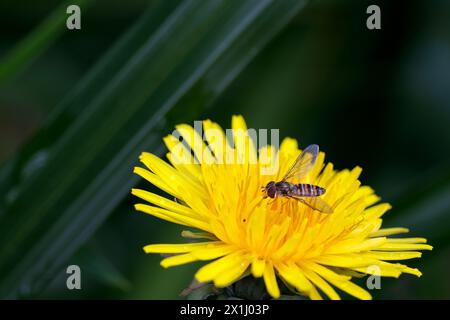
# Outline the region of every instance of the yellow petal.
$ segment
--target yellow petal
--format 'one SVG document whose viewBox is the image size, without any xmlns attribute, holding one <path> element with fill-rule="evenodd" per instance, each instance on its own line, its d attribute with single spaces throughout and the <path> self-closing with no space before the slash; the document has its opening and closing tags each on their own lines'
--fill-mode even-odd
<svg viewBox="0 0 450 320">
<path fill-rule="evenodd" d="M 279 260 L 295 251 L 299 246 L 299 243 L 302 239 L 302 234 L 300 233 L 296 233 L 290 238 L 286 241 L 284 243 L 273 255 L 273 259 L 275 260 Z"/>
<path fill-rule="evenodd" d="M 361 255 L 355 254 L 350 254 L 346 255 L 327 255 L 321 256 L 316 259 L 316 262 L 321 264 L 326 265 L 337 267 L 350 268 L 364 267 L 370 265 L 377 264 L 378 260 L 366 257 Z"/>
<path fill-rule="evenodd" d="M 196 239 L 204 239 L 217 240 L 217 239 L 212 233 L 202 232 L 193 232 L 188 230 L 184 230 L 181 232 L 181 236 L 185 238 Z"/>
<path fill-rule="evenodd" d="M 277 181 L 279 180 L 278 176 L 281 175 L 280 170 L 281 165 L 280 160 L 278 156 L 278 152 L 274 150 L 271 146 L 267 146 L 260 149 L 259 154 L 259 177 L 261 186 L 265 186 L 269 181 Z"/>
<path fill-rule="evenodd" d="M 380 237 L 398 234 L 403 233 L 408 233 L 409 231 L 409 229 L 405 228 L 384 228 L 370 234 L 372 235 L 369 236 L 374 237 Z"/>
<path fill-rule="evenodd" d="M 160 177 L 153 173 L 145 169 L 139 167 L 135 167 L 133 172 L 146 180 L 158 188 L 175 197 L 180 198 L 182 197 L 181 193 L 177 190 L 165 183 Z"/>
<path fill-rule="evenodd" d="M 170 267 L 184 264 L 192 262 L 198 260 L 189 253 L 185 253 L 187 254 L 183 254 L 177 255 L 163 259 L 160 263 L 162 267 L 166 268 Z"/>
<path fill-rule="evenodd" d="M 198 160 L 192 155 L 190 150 L 185 145 L 172 135 L 167 135 L 163 140 L 170 152 L 166 156 L 175 168 L 191 178 L 196 180 L 200 180 L 202 179 Z"/>
<path fill-rule="evenodd" d="M 338 243 L 326 251 L 327 254 L 338 254 L 365 251 L 381 247 L 388 240 L 385 238 L 372 238 L 367 240 L 362 241 L 358 240 L 351 240 L 347 242 Z"/>
<path fill-rule="evenodd" d="M 186 142 L 194 152 L 195 156 L 199 161 L 200 163 L 211 164 L 216 163 L 215 158 L 212 154 L 210 150 L 206 145 L 199 133 L 195 130 L 189 125 L 185 124 L 181 124 L 176 126 L 177 131 L 179 132 Z"/>
<path fill-rule="evenodd" d="M 210 120 L 203 121 L 204 134 L 207 141 L 209 147 L 213 152 L 219 163 L 225 163 L 225 154 L 227 146 L 227 142 L 225 134 L 222 128 L 218 124 L 213 122 Z"/>
<path fill-rule="evenodd" d="M 364 215 L 365 218 L 369 220 L 380 218 L 384 213 L 392 208 L 390 204 L 386 203 L 383 203 L 376 205 L 369 208 L 365 210 Z"/>
<path fill-rule="evenodd" d="M 323 275 L 325 279 L 338 288 L 343 291 L 359 299 L 364 300 L 371 300 L 372 298 L 369 292 L 350 281 L 345 281 L 337 280 L 333 277 L 328 277 L 325 275 Z"/>
<path fill-rule="evenodd" d="M 416 277 L 421 277 L 422 275 L 422 274 L 418 269 L 414 268 L 410 268 L 406 266 L 405 265 L 402 269 L 403 274 L 404 273 L 408 273 L 414 275 L 418 276 Z"/>
<path fill-rule="evenodd" d="M 221 242 L 195 242 L 197 243 L 175 244 L 154 244 L 148 245 L 144 247 L 144 251 L 147 253 L 182 253 L 189 252 L 200 247 L 206 247 L 211 244 L 216 244 Z"/>
<path fill-rule="evenodd" d="M 200 260 L 210 260 L 218 258 L 230 253 L 236 250 L 236 247 L 232 245 L 227 245 L 220 242 L 218 243 L 211 243 L 210 245 L 196 249 L 194 249 L 191 253 L 194 257 Z"/>
<path fill-rule="evenodd" d="M 404 243 L 390 243 L 388 242 L 384 244 L 377 248 L 377 250 L 388 251 L 394 251 L 425 250 L 432 250 L 433 248 L 432 246 L 425 244 Z"/>
<path fill-rule="evenodd" d="M 277 282 L 274 270 L 272 264 L 266 263 L 266 264 L 263 275 L 264 280 L 267 291 L 273 298 L 279 298 L 280 296 L 280 291 Z"/>
<path fill-rule="evenodd" d="M 312 263 L 306 264 L 314 271 L 324 279 L 338 288 L 360 299 L 367 300 L 371 299 L 371 295 L 365 290 L 356 285 L 350 281 L 351 277 L 342 276 L 325 267 Z"/>
<path fill-rule="evenodd" d="M 282 223 L 281 225 L 273 225 L 270 232 L 268 237 L 265 250 L 270 253 L 274 252 L 277 247 L 282 243 L 284 237 L 285 237 L 291 222 L 291 218 L 290 217 L 286 217 Z"/>
<path fill-rule="evenodd" d="M 168 150 L 176 155 L 181 157 L 191 163 L 195 163 L 196 158 L 192 156 L 192 154 L 188 148 L 177 138 L 171 134 L 169 134 L 163 138 L 163 142 L 164 142 Z"/>
<path fill-rule="evenodd" d="M 354 268 L 356 271 L 367 274 L 388 277 L 392 277 L 397 278 L 401 275 L 403 267 L 405 267 L 400 264 L 395 264 L 382 261 L 378 261 L 377 263 L 371 265 L 365 266 L 367 267 Z"/>
<path fill-rule="evenodd" d="M 390 243 L 418 243 L 416 244 L 422 243 L 426 243 L 427 241 L 428 240 L 424 238 L 420 238 L 416 237 L 417 238 L 389 238 L 387 242 Z"/>
<path fill-rule="evenodd" d="M 326 267 L 320 265 L 313 262 L 308 262 L 307 264 L 308 268 L 320 275 L 327 278 L 332 278 L 336 280 L 342 281 L 346 281 L 351 280 L 351 276 L 340 275 Z"/>
<path fill-rule="evenodd" d="M 421 252 L 413 251 L 409 251 L 405 252 L 401 251 L 400 252 L 396 251 L 389 252 L 377 251 L 373 251 L 365 253 L 364 252 L 364 256 L 371 258 L 383 260 L 404 260 L 416 258 L 420 258 L 423 254 Z"/>
<path fill-rule="evenodd" d="M 242 252 L 236 252 L 231 254 L 230 254 L 212 262 L 202 267 L 196 272 L 195 277 L 199 282 L 207 282 L 213 280 L 219 274 L 225 270 L 229 269 L 234 266 L 239 262 L 243 260 L 243 256 Z"/>
<path fill-rule="evenodd" d="M 290 154 L 299 154 L 298 144 L 297 140 L 292 138 L 287 137 L 285 138 L 284 138 L 280 146 L 280 152 Z"/>
<path fill-rule="evenodd" d="M 184 215 L 198 219 L 199 215 L 190 208 L 175 202 L 168 199 L 147 191 L 138 189 L 132 189 L 132 194 L 138 197 L 167 210 Z"/>
<path fill-rule="evenodd" d="M 210 228 L 209 224 L 205 223 L 205 222 L 195 218 L 189 217 L 160 208 L 143 204 L 136 204 L 135 207 L 136 210 L 149 214 L 161 219 L 167 220 L 171 222 L 192 227 L 200 229 L 206 231 L 211 232 L 211 228 Z"/>
<path fill-rule="evenodd" d="M 179 194 L 183 194 L 180 198 L 184 200 L 184 192 L 191 194 L 195 194 L 198 198 L 205 199 L 204 189 L 197 180 L 190 179 L 189 177 L 183 174 L 158 157 L 150 153 L 145 152 L 141 154 L 140 159 L 152 172 L 164 180 L 164 182 L 174 190 L 180 190 Z"/>
<path fill-rule="evenodd" d="M 262 276 L 264 272 L 265 266 L 265 260 L 256 258 L 252 262 L 252 273 L 254 277 L 258 278 Z"/>
<path fill-rule="evenodd" d="M 326 294 L 330 299 L 335 300 L 340 300 L 339 296 L 333 288 L 321 277 L 315 272 L 310 269 L 309 268 L 307 264 L 301 264 L 300 267 L 303 272 L 308 279 Z"/>
<path fill-rule="evenodd" d="M 239 261 L 235 264 L 228 268 L 224 270 L 214 278 L 214 282 L 215 286 L 220 288 L 228 286 L 240 278 L 242 275 L 247 269 L 249 265 L 249 262 L 247 258 L 243 257 L 243 259 Z"/>
<path fill-rule="evenodd" d="M 312 288 L 309 294 L 310 299 L 313 300 L 323 300 L 322 296 L 320 294 L 317 289 L 313 286 L 312 287 Z"/>
<path fill-rule="evenodd" d="M 248 236 L 249 240 L 248 241 L 251 246 L 257 250 L 263 245 L 263 240 L 265 235 L 266 211 L 262 210 L 256 214 L 253 214 L 249 220 L 249 231 Z"/>
<path fill-rule="evenodd" d="M 232 118 L 232 126 L 233 130 L 241 130 L 245 131 L 247 130 L 247 126 L 245 121 L 242 115 L 233 115 Z"/>
<path fill-rule="evenodd" d="M 233 137 L 234 147 L 236 150 L 238 163 L 242 164 L 246 163 L 256 164 L 257 158 L 256 149 L 254 145 L 254 141 L 249 134 L 250 130 L 247 129 L 247 126 L 243 117 L 236 115 L 232 117 L 232 121 Z M 255 129 L 250 131 L 256 136 L 253 138 L 257 138 Z"/>
<path fill-rule="evenodd" d="M 310 281 L 304 276 L 300 268 L 295 265 L 291 264 L 289 265 L 281 264 L 277 265 L 277 269 L 281 277 L 285 279 L 288 283 L 295 287 L 299 292 L 304 293 L 309 293 L 312 289 L 312 285 Z"/>
<path fill-rule="evenodd" d="M 197 183 L 201 183 L 201 182 L 203 178 L 201 171 L 200 165 L 191 161 L 191 160 L 187 161 L 185 160 L 181 157 L 173 153 L 167 153 L 166 156 L 172 165 L 183 174 L 190 179 L 194 180 Z"/>
</svg>

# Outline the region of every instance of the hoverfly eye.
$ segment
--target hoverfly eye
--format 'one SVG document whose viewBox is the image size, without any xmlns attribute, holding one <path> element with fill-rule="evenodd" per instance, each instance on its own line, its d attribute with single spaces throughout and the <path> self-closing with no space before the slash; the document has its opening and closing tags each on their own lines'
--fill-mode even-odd
<svg viewBox="0 0 450 320">
<path fill-rule="evenodd" d="M 275 197 L 276 189 L 274 185 L 270 185 L 267 190 L 267 193 L 269 197 L 273 198 Z"/>
</svg>

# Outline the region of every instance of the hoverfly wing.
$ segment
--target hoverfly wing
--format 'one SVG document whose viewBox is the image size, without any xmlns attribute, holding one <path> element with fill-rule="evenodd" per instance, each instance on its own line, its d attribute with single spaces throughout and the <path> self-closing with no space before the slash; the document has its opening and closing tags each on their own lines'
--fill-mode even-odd
<svg viewBox="0 0 450 320">
<path fill-rule="evenodd" d="M 300 179 L 303 177 L 311 170 L 315 163 L 319 152 L 319 148 L 317 144 L 313 144 L 305 148 L 302 152 L 297 158 L 291 167 L 287 172 L 281 181 L 285 181 L 294 177 Z"/>
<path fill-rule="evenodd" d="M 319 197 L 295 197 L 295 196 L 291 198 L 293 198 L 298 200 L 304 204 L 315 210 L 317 210 L 323 213 L 327 213 L 328 214 L 333 213 L 333 211 L 332 207 Z"/>
</svg>

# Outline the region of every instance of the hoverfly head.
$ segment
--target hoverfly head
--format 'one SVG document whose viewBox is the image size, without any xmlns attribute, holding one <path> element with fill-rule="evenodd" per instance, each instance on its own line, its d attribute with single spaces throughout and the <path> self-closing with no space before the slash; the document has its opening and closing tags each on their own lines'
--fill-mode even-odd
<svg viewBox="0 0 450 320">
<path fill-rule="evenodd" d="M 264 192 L 264 198 L 271 197 L 269 198 L 274 198 L 276 193 L 276 188 L 275 183 L 274 181 L 270 181 L 265 187 L 262 187 L 262 191 Z"/>
</svg>

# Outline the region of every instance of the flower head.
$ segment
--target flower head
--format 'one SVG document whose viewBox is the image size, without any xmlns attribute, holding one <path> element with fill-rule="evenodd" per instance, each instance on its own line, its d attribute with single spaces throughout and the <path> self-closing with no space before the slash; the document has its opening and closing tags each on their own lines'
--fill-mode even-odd
<svg viewBox="0 0 450 320">
<path fill-rule="evenodd" d="M 312 170 L 298 182 L 314 184 L 325 188 L 326 192 L 321 198 L 333 207 L 333 214 L 324 214 L 292 199 L 279 197 L 274 199 L 264 197 L 261 189 L 270 181 L 280 181 L 300 152 L 296 140 L 289 138 L 284 139 L 278 151 L 270 144 L 257 150 L 250 136 L 244 133 L 243 144 L 229 142 L 220 126 L 206 119 L 203 123 L 204 138 L 189 125 L 177 125 L 177 131 L 183 138 L 183 143 L 173 135 L 165 136 L 164 141 L 169 150 L 167 157 L 171 165 L 151 153 L 143 153 L 140 159 L 147 169 L 137 167 L 134 172 L 168 194 L 170 198 L 135 188 L 131 193 L 151 204 L 136 204 L 135 209 L 159 218 L 197 230 L 182 231 L 182 236 L 193 239 L 193 242 L 176 244 L 152 244 L 144 247 L 145 252 L 171 254 L 160 262 L 163 267 L 170 267 L 200 260 L 212 260 L 196 271 L 195 278 L 201 282 L 213 282 L 216 287 L 225 287 L 247 275 L 263 278 L 268 293 L 275 298 L 281 296 L 277 278 L 284 282 L 293 291 L 314 299 L 320 299 L 324 294 L 332 299 L 340 299 L 335 287 L 360 299 L 371 299 L 369 292 L 350 281 L 354 275 L 374 274 L 389 277 L 399 277 L 402 272 L 420 276 L 420 271 L 394 261 L 418 258 L 422 254 L 417 250 L 429 250 L 433 248 L 422 238 L 392 238 L 388 236 L 408 232 L 406 228 L 382 228 L 382 215 L 392 207 L 386 203 L 378 203 L 380 199 L 369 186 L 362 186 L 358 178 L 361 172 L 359 167 L 349 170 L 336 171 L 331 163 L 324 164 L 325 153 L 320 152 Z M 236 132 L 247 132 L 245 122 L 241 116 L 233 116 L 232 123 L 234 140 L 238 140 Z M 260 170 L 269 166 L 276 170 Z"/>
</svg>

